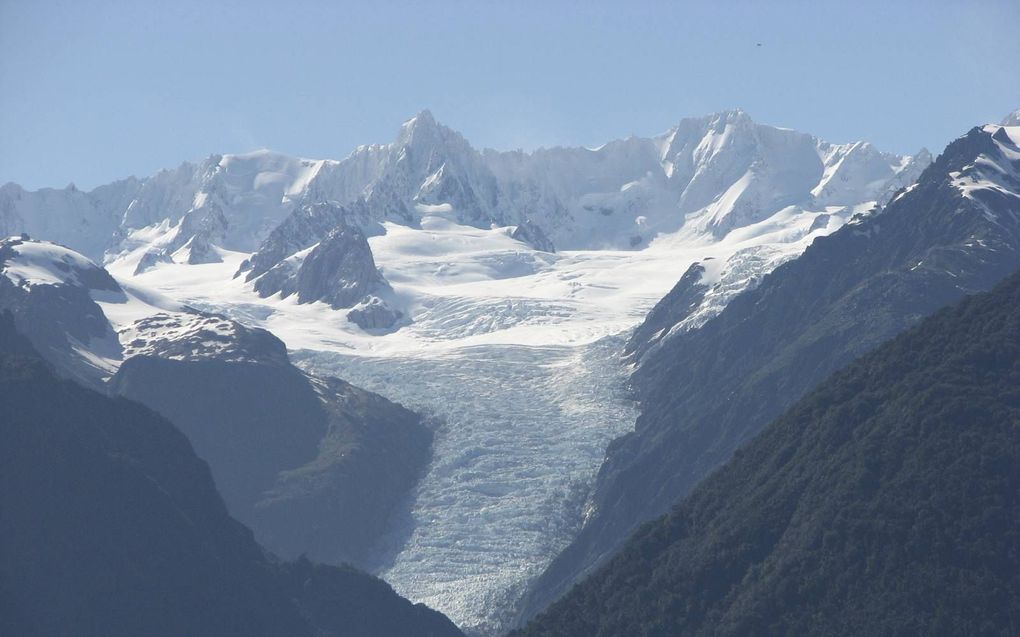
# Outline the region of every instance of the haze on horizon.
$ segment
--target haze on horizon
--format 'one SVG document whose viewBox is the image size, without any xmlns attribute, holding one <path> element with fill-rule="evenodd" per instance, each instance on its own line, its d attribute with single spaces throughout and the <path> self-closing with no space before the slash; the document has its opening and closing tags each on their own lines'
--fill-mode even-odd
<svg viewBox="0 0 1020 637">
<path fill-rule="evenodd" d="M 188 0 L 173 3 L 0 0 L 0 183 L 15 181 L 28 188 L 74 184 L 85 189 L 133 174 L 141 176 L 216 152 L 244 152 L 263 147 L 299 156 L 343 158 L 358 144 L 390 142 L 400 123 L 426 107 L 478 147 L 505 149 L 560 145 L 595 146 L 617 137 L 658 134 L 685 117 L 740 107 L 758 121 L 809 132 L 834 142 L 866 140 L 887 151 L 911 154 L 923 146 L 935 152 L 975 123 L 994 121 L 1020 106 L 1020 86 L 1011 67 L 1020 56 L 1020 4 L 1006 0 L 881 3 L 872 0 L 848 6 L 789 1 L 780 3 L 727 2 L 545 3 L 446 2 L 426 8 L 407 2 L 363 4 L 303 0 L 285 7 L 265 1 L 204 3 Z"/>
</svg>

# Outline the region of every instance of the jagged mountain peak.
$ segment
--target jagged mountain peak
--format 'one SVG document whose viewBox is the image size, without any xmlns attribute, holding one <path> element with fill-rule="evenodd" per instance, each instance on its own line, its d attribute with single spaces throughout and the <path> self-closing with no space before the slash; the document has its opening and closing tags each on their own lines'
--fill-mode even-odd
<svg viewBox="0 0 1020 637">
<path fill-rule="evenodd" d="M 1000 125 L 1005 126 L 1020 126 L 1020 109 L 1018 109 L 1007 115 L 1001 120 Z"/>
<path fill-rule="evenodd" d="M 404 122 L 395 142 L 396 148 L 433 146 L 439 144 L 456 144 L 473 151 L 462 135 L 450 128 L 438 122 L 430 111 L 426 109 Z"/>
<path fill-rule="evenodd" d="M 430 110 L 426 108 L 421 110 L 414 116 L 404 122 L 402 126 L 404 130 L 412 130 L 418 127 L 435 128 L 438 124 L 434 116 Z"/>
<path fill-rule="evenodd" d="M 745 111 L 740 108 L 734 108 L 713 113 L 705 117 L 709 122 L 712 127 L 716 128 L 727 125 L 736 126 L 751 126 L 756 124 L 752 117 Z"/>
<path fill-rule="evenodd" d="M 674 233 L 685 227 L 719 240 L 734 229 L 758 223 L 791 205 L 817 213 L 819 206 L 852 206 L 880 200 L 885 192 L 907 185 L 914 175 L 902 158 L 878 152 L 868 144 L 830 146 L 807 134 L 757 123 L 742 109 L 683 119 L 666 134 L 656 138 L 632 137 L 607 143 L 597 149 L 557 148 L 525 153 L 477 152 L 461 134 L 437 121 L 427 109 L 404 122 L 392 143 L 363 146 L 341 161 L 304 159 L 264 149 L 247 153 L 221 154 L 99 192 L 60 191 L 27 193 L 10 189 L 0 190 L 0 234 L 27 231 L 71 243 L 94 259 L 129 259 L 134 267 L 150 252 L 163 260 L 180 260 L 174 255 L 200 234 L 198 245 L 252 253 L 301 202 L 349 204 L 364 199 L 371 219 L 415 226 L 422 216 L 440 214 L 475 228 L 510 227 L 529 221 L 558 249 L 644 249 L 659 235 Z M 195 258 L 185 249 L 186 261 L 205 262 L 214 256 Z"/>
</svg>

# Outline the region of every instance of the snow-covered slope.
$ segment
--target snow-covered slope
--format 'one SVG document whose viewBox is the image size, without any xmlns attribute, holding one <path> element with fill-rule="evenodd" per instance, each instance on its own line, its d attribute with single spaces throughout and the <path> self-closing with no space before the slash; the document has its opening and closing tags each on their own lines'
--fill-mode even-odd
<svg viewBox="0 0 1020 637">
<path fill-rule="evenodd" d="M 102 186 L 86 194 L 72 184 L 63 189 L 46 188 L 35 191 L 28 191 L 13 183 L 8 183 L 0 187 L 0 237 L 24 234 L 34 237 L 42 237 L 61 244 L 70 245 L 91 258 L 99 260 L 118 235 L 122 213 L 131 205 L 140 191 L 141 181 L 131 178 Z"/>
<path fill-rule="evenodd" d="M 1001 199 L 1017 201 L 1020 197 L 1020 142 L 1020 125 L 1012 126 L 1004 126 L 986 125 L 982 130 L 990 135 L 990 140 L 994 147 L 960 170 L 950 173 L 954 185 L 967 198 L 977 202 L 987 209 L 987 214 L 994 218 L 996 214 L 995 210 L 1001 209 Z"/>
<path fill-rule="evenodd" d="M 486 153 L 486 158 L 500 179 L 514 210 L 542 226 L 558 248 L 645 247 L 660 233 L 672 233 L 685 225 L 720 238 L 733 229 L 755 224 L 788 207 L 820 212 L 884 200 L 901 186 L 910 184 L 931 159 L 925 150 L 913 158 L 880 153 L 867 143 L 833 145 L 806 134 L 754 123 L 746 113 L 736 110 L 700 118 L 685 119 L 667 133 L 654 138 L 631 138 L 594 149 L 550 149 L 531 153 Z"/>
</svg>

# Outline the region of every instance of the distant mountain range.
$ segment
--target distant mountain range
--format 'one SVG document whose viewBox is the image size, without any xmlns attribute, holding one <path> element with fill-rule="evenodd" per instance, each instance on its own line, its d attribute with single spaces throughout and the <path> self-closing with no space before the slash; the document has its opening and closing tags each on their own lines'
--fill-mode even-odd
<svg viewBox="0 0 1020 637">
<path fill-rule="evenodd" d="M 684 225 L 715 236 L 759 222 L 788 207 L 823 212 L 881 201 L 913 181 L 931 159 L 925 150 L 910 158 L 883 153 L 866 143 L 830 144 L 806 134 L 754 123 L 745 112 L 733 111 L 684 120 L 661 136 L 613 141 L 596 149 L 558 148 L 524 152 L 477 151 L 458 133 L 436 122 L 427 110 L 404 123 L 394 143 L 359 147 L 344 160 L 307 160 L 262 150 L 244 155 L 215 155 L 198 164 L 188 163 L 147 178 L 128 178 L 84 193 L 74 188 L 27 191 L 12 183 L 0 188 L 0 234 L 28 233 L 70 246 L 95 260 L 136 252 L 195 263 L 217 258 L 208 246 L 252 253 L 302 203 L 364 204 L 349 216 L 366 231 L 382 220 L 413 225 L 423 214 L 443 212 L 466 224 L 480 227 L 528 225 L 558 249 L 642 248 L 660 232 L 674 232 Z"/>
</svg>

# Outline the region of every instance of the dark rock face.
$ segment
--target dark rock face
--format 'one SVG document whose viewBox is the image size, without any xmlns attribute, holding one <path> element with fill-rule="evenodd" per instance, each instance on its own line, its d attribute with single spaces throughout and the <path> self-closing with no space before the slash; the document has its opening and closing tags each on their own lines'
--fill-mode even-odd
<svg viewBox="0 0 1020 637">
<path fill-rule="evenodd" d="M 209 241 L 208 235 L 204 234 L 196 234 L 184 245 L 183 250 L 187 252 L 187 257 L 186 262 L 190 265 L 223 262 L 221 258 Z"/>
<path fill-rule="evenodd" d="M 323 301 L 335 309 L 352 307 L 371 293 L 390 289 L 376 267 L 372 254 L 364 234 L 356 228 L 342 226 L 335 229 L 309 253 L 296 274 L 296 291 L 300 303 Z"/>
<path fill-rule="evenodd" d="M 364 233 L 356 227 L 340 225 L 329 232 L 324 239 L 297 261 L 293 258 L 278 263 L 255 281 L 255 289 L 263 298 L 280 292 L 284 298 L 297 293 L 299 303 L 326 302 L 334 309 L 351 308 L 370 295 L 389 290 L 389 286 L 376 267 L 372 253 Z"/>
<path fill-rule="evenodd" d="M 429 459 L 432 434 L 417 414 L 339 380 L 310 378 L 289 363 L 282 343 L 266 331 L 233 326 L 237 334 L 225 336 L 223 347 L 207 338 L 226 332 L 224 325 L 204 323 L 164 342 L 153 340 L 123 364 L 109 384 L 113 392 L 143 403 L 169 419 L 187 435 L 200 457 L 209 462 L 217 485 L 233 515 L 254 529 L 258 541 L 283 557 L 308 556 L 325 562 L 367 565 L 393 511 L 417 481 Z M 154 334 L 172 333 L 176 328 L 154 325 Z M 196 351 L 194 343 L 204 343 L 204 349 Z"/>
<path fill-rule="evenodd" d="M 1020 286 L 1020 275 L 1015 275 L 990 293 L 976 296 L 938 314 L 827 379 L 707 478 L 674 511 L 639 530 L 613 560 L 570 592 L 518 635 L 568 637 L 596 635 L 910 635 L 1013 634 L 1020 607 L 1020 464 Z"/>
<path fill-rule="evenodd" d="M 643 322 L 635 330 L 625 347 L 624 354 L 634 360 L 639 360 L 667 334 L 669 330 L 689 316 L 703 301 L 708 288 L 700 282 L 706 268 L 700 263 L 693 263 L 670 292 L 656 304 Z"/>
<path fill-rule="evenodd" d="M 133 273 L 135 276 L 151 269 L 161 263 L 172 263 L 172 258 L 164 252 L 156 250 L 150 250 L 145 253 L 139 261 Z"/>
<path fill-rule="evenodd" d="M 526 220 L 518 226 L 511 235 L 511 238 L 525 243 L 540 251 L 553 253 L 556 251 L 553 243 L 539 225 L 536 224 L 530 220 Z"/>
<path fill-rule="evenodd" d="M 302 554 L 332 564 L 349 563 L 366 568 L 372 566 L 378 550 L 380 538 L 389 528 L 395 510 L 417 483 L 431 458 L 432 432 L 424 426 L 419 415 L 381 397 L 334 378 L 314 379 L 313 384 L 322 397 L 321 409 L 325 417 L 326 431 L 314 456 L 298 467 L 280 472 L 255 504 L 252 520 L 258 538 L 284 556 L 295 557 Z"/>
<path fill-rule="evenodd" d="M 365 201 L 358 201 L 352 204 L 344 206 L 329 202 L 301 204 L 278 226 L 269 235 L 262 243 L 254 254 L 241 265 L 236 275 L 245 274 L 245 281 L 251 281 L 263 275 L 286 258 L 319 242 L 328 235 L 330 231 L 341 225 L 358 226 L 366 236 L 374 236 L 383 232 L 382 226 L 374 219 Z"/>
<path fill-rule="evenodd" d="M 364 330 L 383 332 L 391 330 L 398 325 L 404 316 L 402 312 L 391 307 L 384 301 L 376 297 L 370 297 L 367 301 L 355 307 L 347 313 L 347 318 Z"/>
<path fill-rule="evenodd" d="M 234 516 L 249 524 L 255 504 L 282 470 L 297 468 L 316 455 L 319 442 L 326 433 L 326 423 L 317 396 L 304 375 L 290 366 L 224 362 L 213 359 L 180 361 L 147 356 L 136 356 L 126 360 L 111 381 L 111 391 L 146 405 L 173 422 L 190 440 L 199 456 L 210 464 L 216 484 Z"/>
<path fill-rule="evenodd" d="M 20 635 L 183 635 L 294 636 L 384 635 L 456 636 L 461 634 L 444 616 L 398 597 L 385 583 L 352 569 L 319 566 L 308 563 L 281 564 L 268 560 L 248 530 L 230 517 L 214 487 L 207 465 L 196 456 L 186 438 L 164 419 L 136 403 L 106 397 L 67 381 L 60 381 L 28 351 L 31 346 L 12 332 L 13 319 L 0 317 L 0 469 L 0 611 L 5 633 Z"/>
<path fill-rule="evenodd" d="M 525 619 L 542 609 L 615 553 L 638 525 L 665 512 L 736 449 L 828 375 L 940 308 L 970 293 L 987 290 L 1020 267 L 1020 185 L 1016 179 L 1020 166 L 1008 156 L 1020 150 L 1000 131 L 976 128 L 953 143 L 922 175 L 915 186 L 895 196 L 881 213 L 852 222 L 832 235 L 816 240 L 801 257 L 776 269 L 755 289 L 737 296 L 722 313 L 699 329 L 670 339 L 646 358 L 631 379 L 643 402 L 635 431 L 613 442 L 598 476 L 594 497 L 595 512 L 572 544 L 560 554 L 533 587 L 522 608 Z M 996 186 L 964 193 L 960 184 L 973 179 L 996 179 Z M 999 167 L 986 172 L 978 156 Z"/>
</svg>

